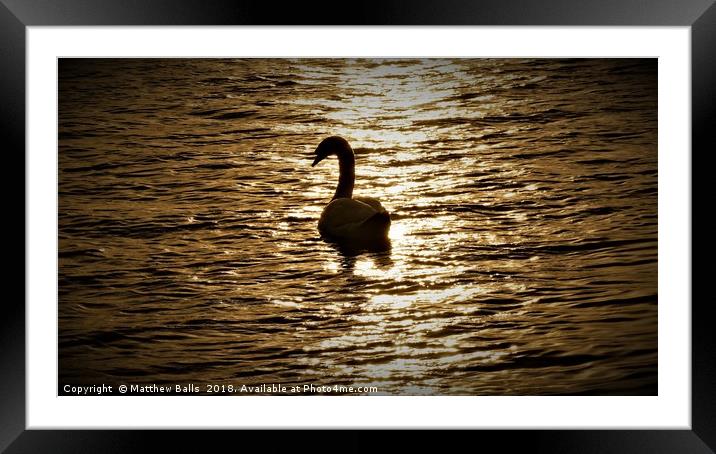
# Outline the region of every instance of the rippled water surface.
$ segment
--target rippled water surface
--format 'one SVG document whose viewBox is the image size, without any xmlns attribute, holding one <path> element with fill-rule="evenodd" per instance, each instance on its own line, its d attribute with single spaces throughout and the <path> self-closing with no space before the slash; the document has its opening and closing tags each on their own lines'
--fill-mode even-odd
<svg viewBox="0 0 716 454">
<path fill-rule="evenodd" d="M 657 60 L 558 59 L 398 60 L 270 60 L 186 59 L 63 60 L 59 64 L 59 383 L 132 383 L 303 384 L 376 386 L 379 394 L 437 395 L 576 394 L 657 394 Z M 356 194 L 378 197 L 393 216 L 390 251 L 350 253 L 321 240 L 316 225 L 320 212 L 333 194 L 339 171 L 334 157 L 312 169 L 312 150 L 328 135 L 343 135 L 356 150 Z"/>
</svg>

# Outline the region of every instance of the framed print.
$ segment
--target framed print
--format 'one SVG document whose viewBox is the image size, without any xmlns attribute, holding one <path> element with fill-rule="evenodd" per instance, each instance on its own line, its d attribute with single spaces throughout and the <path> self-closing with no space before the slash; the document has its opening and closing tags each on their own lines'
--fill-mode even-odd
<svg viewBox="0 0 716 454">
<path fill-rule="evenodd" d="M 711 1 L 657 4 L 646 13 L 638 2 L 574 7 L 570 2 L 487 2 L 477 5 L 417 3 L 408 11 L 390 2 L 335 19 L 327 8 L 271 10 L 258 4 L 149 3 L 140 13 L 116 2 L 3 2 L 3 112 L 9 149 L 23 150 L 26 173 L 26 301 L 8 306 L 4 326 L 3 448 L 11 452 L 73 452 L 84 449 L 128 451 L 143 438 L 168 438 L 152 429 L 319 428 L 479 429 L 485 437 L 504 443 L 502 430 L 516 430 L 507 445 L 574 452 L 710 452 L 713 446 L 713 361 L 708 298 L 698 297 L 707 269 L 693 260 L 709 253 L 710 242 L 702 245 L 693 202 L 710 195 L 691 171 L 715 144 L 710 132 L 714 116 L 712 60 L 716 11 Z M 336 433 L 353 451 L 366 448 L 366 432 Z M 186 450 L 192 437 L 220 437 L 215 432 L 169 433 Z"/>
</svg>

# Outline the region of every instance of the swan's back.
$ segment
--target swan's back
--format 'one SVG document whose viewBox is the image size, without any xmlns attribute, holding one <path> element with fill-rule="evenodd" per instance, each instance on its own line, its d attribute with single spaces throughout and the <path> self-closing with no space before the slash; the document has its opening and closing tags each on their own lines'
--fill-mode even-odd
<svg viewBox="0 0 716 454">
<path fill-rule="evenodd" d="M 325 207 L 319 220 L 318 227 L 322 234 L 338 239 L 364 239 L 379 238 L 387 236 L 390 224 L 390 216 L 383 206 L 375 199 L 364 197 L 339 198 L 332 201 Z"/>
<path fill-rule="evenodd" d="M 353 199 L 366 204 L 370 206 L 377 212 L 385 212 L 386 210 L 378 200 L 374 198 L 370 197 L 363 197 L 357 196 L 359 197 L 353 197 Z"/>
</svg>

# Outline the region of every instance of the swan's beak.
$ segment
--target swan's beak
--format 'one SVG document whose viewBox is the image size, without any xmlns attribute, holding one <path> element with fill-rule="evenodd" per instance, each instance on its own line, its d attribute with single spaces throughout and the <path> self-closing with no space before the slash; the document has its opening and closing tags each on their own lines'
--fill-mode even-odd
<svg viewBox="0 0 716 454">
<path fill-rule="evenodd" d="M 314 160 L 312 164 L 311 165 L 312 167 L 319 163 L 324 157 L 320 155 L 317 155 Z"/>
</svg>

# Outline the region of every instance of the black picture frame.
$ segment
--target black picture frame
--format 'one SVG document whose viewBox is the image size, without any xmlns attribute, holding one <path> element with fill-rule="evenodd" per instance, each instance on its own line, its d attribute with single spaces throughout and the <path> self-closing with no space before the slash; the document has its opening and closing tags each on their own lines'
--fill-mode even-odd
<svg viewBox="0 0 716 454">
<path fill-rule="evenodd" d="M 0 0 L 0 114 L 6 159 L 18 159 L 13 169 L 25 168 L 25 65 L 26 27 L 44 25 L 58 26 L 225 25 L 414 25 L 651 26 L 691 26 L 692 115 L 692 237 L 692 281 L 691 309 L 692 319 L 692 430 L 522 430 L 514 431 L 484 430 L 477 434 L 439 435 L 431 440 L 426 432 L 410 432 L 411 443 L 450 449 L 465 441 L 486 446 L 496 442 L 500 450 L 520 448 L 549 452 L 707 453 L 716 450 L 716 348 L 711 330 L 713 297 L 706 296 L 705 282 L 713 273 L 713 241 L 705 234 L 706 217 L 713 202 L 713 192 L 699 173 L 707 171 L 706 157 L 716 150 L 716 139 L 713 130 L 716 125 L 716 7 L 713 0 L 581 0 L 454 0 L 401 2 L 397 0 L 355 2 L 344 8 L 328 2 L 286 2 L 214 0 Z M 247 434 L 228 431 L 154 431 L 26 430 L 25 331 L 25 287 L 22 298 L 5 297 L 0 322 L 0 450 L 8 453 L 133 452 L 158 441 L 166 452 L 212 452 L 235 438 L 245 445 Z M 316 449 L 356 452 L 370 449 L 374 445 L 366 431 L 332 431 L 331 438 L 340 439 L 340 446 L 323 438 L 319 443 L 311 432 L 292 432 L 286 435 L 259 434 L 260 440 L 271 451 L 282 451 L 306 444 Z M 21 230 L 25 245 L 23 265 L 27 248 L 25 232 L 29 225 L 15 221 L 10 228 Z M 404 440 L 381 442 L 382 448 L 404 447 Z M 16 194 L 18 185 L 6 183 L 6 194 Z M 11 273 L 25 273 L 25 267 L 13 266 Z"/>
</svg>

